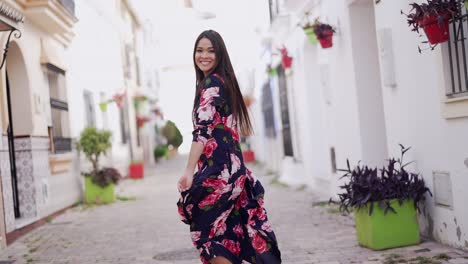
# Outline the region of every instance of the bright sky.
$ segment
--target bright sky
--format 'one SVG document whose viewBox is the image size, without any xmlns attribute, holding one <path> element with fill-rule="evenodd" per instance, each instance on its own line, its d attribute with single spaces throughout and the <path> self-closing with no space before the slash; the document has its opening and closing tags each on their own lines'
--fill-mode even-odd
<svg viewBox="0 0 468 264">
<path fill-rule="evenodd" d="M 162 68 L 161 75 L 160 102 L 166 118 L 175 122 L 184 136 L 184 143 L 180 148 L 180 152 L 188 152 L 190 146 L 192 126 L 191 119 L 191 109 L 193 104 L 194 86 L 195 79 L 192 58 L 193 47 L 195 39 L 203 30 L 214 29 L 220 33 L 225 42 L 232 62 L 239 79 L 243 78 L 242 74 L 254 68 L 254 66 L 260 55 L 260 35 L 269 27 L 268 0 L 192 0 L 194 8 L 184 8 L 184 0 L 133 0 L 132 2 L 142 18 L 144 24 L 147 18 L 153 24 L 159 45 L 154 62 Z M 217 16 L 212 19 L 202 19 L 200 15 L 209 11 Z"/>
</svg>

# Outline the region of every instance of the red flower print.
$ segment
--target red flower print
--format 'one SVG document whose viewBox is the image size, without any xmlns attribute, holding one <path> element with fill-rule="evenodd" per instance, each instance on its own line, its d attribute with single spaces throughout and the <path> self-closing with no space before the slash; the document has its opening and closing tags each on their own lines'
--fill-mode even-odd
<svg viewBox="0 0 468 264">
<path fill-rule="evenodd" d="M 222 244 L 222 245 L 234 254 L 238 256 L 240 253 L 240 243 L 238 242 L 234 242 L 233 240 L 223 239 Z"/>
<path fill-rule="evenodd" d="M 206 143 L 203 149 L 203 154 L 208 158 L 210 158 L 212 155 L 214 151 L 217 147 L 216 139 L 212 138 L 206 142 Z"/>
<path fill-rule="evenodd" d="M 231 161 L 232 165 L 231 170 L 231 174 L 233 174 L 237 172 L 240 168 L 241 164 L 239 157 L 235 154 L 231 153 L 230 156 Z"/>
<path fill-rule="evenodd" d="M 219 236 L 224 234 L 227 228 L 226 223 L 224 221 L 220 221 L 215 225 L 213 227 L 210 231 L 210 232 L 209 238 L 216 237 L 214 236 Z"/>
<path fill-rule="evenodd" d="M 201 235 L 201 232 L 199 231 L 193 231 L 195 232 L 191 232 L 191 238 L 193 242 L 195 242 L 199 240 Z"/>
<path fill-rule="evenodd" d="M 207 121 L 212 120 L 216 111 L 215 107 L 210 104 L 206 104 L 208 105 L 201 105 L 198 109 L 197 111 L 199 120 L 202 121 Z"/>
<path fill-rule="evenodd" d="M 247 194 L 245 190 L 245 188 L 241 193 L 236 203 L 236 208 L 239 209 L 240 207 L 244 208 L 246 207 L 248 203 L 248 199 Z"/>
<path fill-rule="evenodd" d="M 226 184 L 227 183 L 223 180 L 221 179 L 217 179 L 207 178 L 203 183 L 203 187 L 212 188 L 215 190 L 221 190 Z"/>
<path fill-rule="evenodd" d="M 237 198 L 244 189 L 244 186 L 246 177 L 243 175 L 236 180 L 235 184 L 235 188 L 234 188 L 230 197 L 229 200 L 233 200 Z"/>
<path fill-rule="evenodd" d="M 183 208 L 182 206 L 178 206 L 178 211 L 181 221 L 185 221 L 187 220 L 184 213 Z"/>
<path fill-rule="evenodd" d="M 233 232 L 239 237 L 243 238 L 244 236 L 244 232 L 242 226 L 240 224 L 236 225 L 233 229 Z"/>
<path fill-rule="evenodd" d="M 258 219 L 262 221 L 266 219 L 267 216 L 263 207 L 259 207 L 258 209 L 257 207 L 256 215 Z"/>
<path fill-rule="evenodd" d="M 268 232 L 273 232 L 271 225 L 269 222 L 264 222 L 261 228 L 262 229 Z"/>
<path fill-rule="evenodd" d="M 201 209 L 205 208 L 204 207 L 213 205 L 219 199 L 221 195 L 219 193 L 213 192 L 200 202 L 198 206 Z"/>
<path fill-rule="evenodd" d="M 266 241 L 258 234 L 255 234 L 252 241 L 252 245 L 256 251 L 260 254 L 261 254 L 267 251 L 268 250 Z"/>
<path fill-rule="evenodd" d="M 186 210 L 190 218 L 192 215 L 192 210 L 194 205 L 192 204 L 190 204 L 186 206 Z"/>
</svg>

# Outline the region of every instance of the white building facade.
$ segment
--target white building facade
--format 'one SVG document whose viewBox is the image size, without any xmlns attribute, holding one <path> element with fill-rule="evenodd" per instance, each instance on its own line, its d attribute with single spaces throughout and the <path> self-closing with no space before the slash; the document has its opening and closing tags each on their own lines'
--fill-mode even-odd
<svg viewBox="0 0 468 264">
<path fill-rule="evenodd" d="M 468 88 L 464 85 L 459 85 L 456 70 L 458 64 L 463 74 L 463 59 L 456 60 L 449 55 L 449 48 L 447 42 L 432 49 L 418 53 L 418 46 L 422 39 L 407 26 L 406 17 L 400 14 L 400 10 L 409 11 L 408 1 L 398 0 L 376 2 L 369 0 L 337 0 L 327 1 L 279 0 L 270 2 L 272 21 L 269 36 L 264 39 L 270 45 L 263 56 L 264 63 L 258 72 L 262 72 L 263 82 L 257 82 L 257 92 L 262 91 L 262 108 L 256 111 L 263 111 L 262 134 L 256 137 L 255 145 L 260 159 L 279 172 L 280 180 L 293 185 L 305 184 L 324 199 L 336 197 L 342 183 L 338 180 L 342 174 L 336 169 L 345 168 L 347 158 L 352 165 L 360 161 L 371 166 L 382 166 L 388 157 L 400 157 L 399 143 L 412 148 L 406 155 L 406 161 L 415 161 L 410 169 L 421 174 L 434 197 L 427 197 L 425 213 L 421 215 L 422 231 L 441 242 L 461 248 L 468 246 L 468 210 L 464 209 L 464 203 L 468 198 L 468 194 L 461 189 L 468 184 L 468 151 L 466 134 L 468 130 Z M 311 44 L 299 24 L 307 12 L 311 22 L 316 17 L 336 27 L 332 48 L 326 49 Z M 291 69 L 283 71 L 277 49 L 285 45 L 293 61 Z M 279 73 L 270 77 L 263 73 L 268 64 Z M 450 61 L 455 72 L 453 84 Z M 462 74 L 461 83 L 467 78 Z"/>
</svg>

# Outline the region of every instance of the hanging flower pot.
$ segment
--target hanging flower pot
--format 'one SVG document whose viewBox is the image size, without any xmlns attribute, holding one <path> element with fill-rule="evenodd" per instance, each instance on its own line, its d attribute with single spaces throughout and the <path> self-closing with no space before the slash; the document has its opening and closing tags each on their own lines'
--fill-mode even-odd
<svg viewBox="0 0 468 264">
<path fill-rule="evenodd" d="M 112 100 L 117 104 L 118 108 L 122 108 L 124 106 L 126 93 L 125 92 L 121 94 L 116 94 L 114 95 Z"/>
<path fill-rule="evenodd" d="M 144 126 L 144 124 L 150 120 L 148 117 L 137 116 L 136 119 L 138 128 L 140 128 Z"/>
<path fill-rule="evenodd" d="M 323 37 L 318 38 L 319 41 L 323 49 L 329 48 L 333 46 L 332 37 L 333 39 L 333 31 L 330 30 L 323 33 Z"/>
<path fill-rule="evenodd" d="M 333 35 L 335 32 L 335 28 L 332 26 L 328 24 L 320 22 L 318 18 L 316 18 L 312 27 L 312 28 L 323 49 L 329 48 L 333 46 L 333 42 L 332 41 Z"/>
<path fill-rule="evenodd" d="M 305 32 L 307 37 L 309 41 L 312 45 L 316 45 L 318 42 L 318 40 L 313 30 L 313 28 L 309 27 L 308 28 L 304 28 L 304 32 Z"/>
<path fill-rule="evenodd" d="M 252 96 L 248 95 L 244 96 L 243 97 L 244 103 L 247 108 L 250 107 L 251 104 L 253 103 L 254 99 Z"/>
<path fill-rule="evenodd" d="M 407 17 L 407 22 L 412 31 L 419 33 L 421 28 L 424 30 L 430 44 L 430 49 L 433 50 L 433 45 L 445 42 L 449 40 L 449 22 L 451 17 L 456 16 L 460 13 L 461 1 L 432 0 L 425 3 L 410 3 L 411 10 L 409 14 L 407 14 L 402 11 L 401 13 Z M 419 48 L 419 52 L 421 52 L 421 48 Z M 423 43 L 427 43 L 425 40 Z"/>
<path fill-rule="evenodd" d="M 449 13 L 441 15 L 443 20 L 439 23 L 438 17 L 434 15 L 426 16 L 418 22 L 420 27 L 422 27 L 431 45 L 442 43 L 449 40 Z"/>
<path fill-rule="evenodd" d="M 102 112 L 106 112 L 107 110 L 107 106 L 108 102 L 103 102 L 99 104 L 99 106 Z"/>
<path fill-rule="evenodd" d="M 280 49 L 280 51 L 282 56 L 281 61 L 282 59 L 282 66 L 284 69 L 288 69 L 292 66 L 292 62 L 293 58 L 288 55 L 288 51 L 287 51 L 286 47 L 284 47 Z"/>
</svg>

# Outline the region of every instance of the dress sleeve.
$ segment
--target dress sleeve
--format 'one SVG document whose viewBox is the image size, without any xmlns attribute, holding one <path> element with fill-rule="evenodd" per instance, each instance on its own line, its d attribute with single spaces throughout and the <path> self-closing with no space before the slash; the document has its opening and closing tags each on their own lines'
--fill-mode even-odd
<svg viewBox="0 0 468 264">
<path fill-rule="evenodd" d="M 212 132 L 215 126 L 221 122 L 221 117 L 220 113 L 222 104 L 223 106 L 226 102 L 226 98 L 225 98 L 223 81 L 217 76 L 211 75 L 204 79 L 198 103 L 195 108 L 194 116 L 195 120 L 195 126 L 193 132 L 193 142 L 201 142 L 204 146 L 212 137 Z"/>
</svg>

